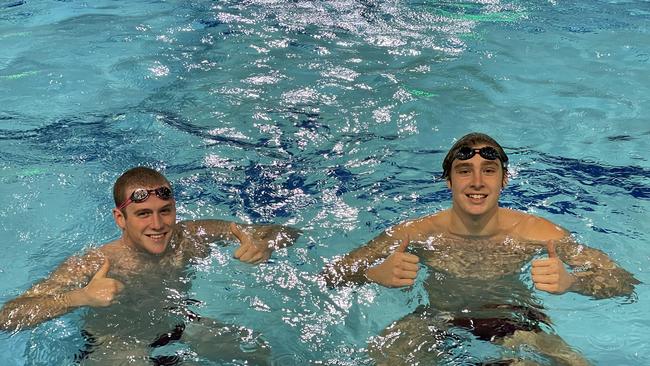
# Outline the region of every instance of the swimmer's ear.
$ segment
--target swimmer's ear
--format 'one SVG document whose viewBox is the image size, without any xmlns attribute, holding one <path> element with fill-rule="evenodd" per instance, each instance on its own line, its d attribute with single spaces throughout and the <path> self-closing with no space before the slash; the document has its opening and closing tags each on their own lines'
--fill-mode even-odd
<svg viewBox="0 0 650 366">
<path fill-rule="evenodd" d="M 452 178 L 448 177 L 446 179 L 446 184 L 449 190 L 450 189 L 451 191 L 452 186 L 451 179 Z"/>
<path fill-rule="evenodd" d="M 120 209 L 114 208 L 112 213 L 117 226 L 121 228 L 120 229 L 124 230 L 126 225 L 125 224 L 126 219 L 124 215 Z"/>
<path fill-rule="evenodd" d="M 509 179 L 508 172 L 506 168 L 503 169 L 502 187 L 501 187 L 502 189 L 506 187 L 508 183 Z"/>
</svg>

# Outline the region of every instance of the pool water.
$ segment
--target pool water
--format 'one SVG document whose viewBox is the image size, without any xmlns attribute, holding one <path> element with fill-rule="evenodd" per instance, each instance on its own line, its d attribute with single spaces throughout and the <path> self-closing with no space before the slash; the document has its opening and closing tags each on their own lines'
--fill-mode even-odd
<svg viewBox="0 0 650 366">
<path fill-rule="evenodd" d="M 13 298 L 54 269 L 64 258 L 118 237 L 110 212 L 112 183 L 125 169 L 142 164 L 161 169 L 176 186 L 180 219 L 211 217 L 250 222 L 291 224 L 305 231 L 292 248 L 278 251 L 269 263 L 254 268 L 231 259 L 234 247 L 216 247 L 208 263 L 197 267 L 192 291 L 202 303 L 199 313 L 259 330 L 271 344 L 276 364 L 370 365 L 366 341 L 425 301 L 423 272 L 413 289 L 399 290 L 371 286 L 327 290 L 316 276 L 327 260 L 358 247 L 392 224 L 449 207 L 450 197 L 440 176 L 442 158 L 455 139 L 471 131 L 484 131 L 503 143 L 511 159 L 510 183 L 502 195 L 502 205 L 538 214 L 571 230 L 579 240 L 606 252 L 641 281 L 634 297 L 596 300 L 575 294 L 540 295 L 559 335 L 597 365 L 650 365 L 648 302 L 650 218 L 650 104 L 650 4 L 646 1 L 431 1 L 138 1 L 0 1 L 0 251 L 0 303 Z M 0 334 L 0 359 L 3 365 L 70 365 L 83 342 L 79 333 L 81 310 L 26 331 Z"/>
</svg>

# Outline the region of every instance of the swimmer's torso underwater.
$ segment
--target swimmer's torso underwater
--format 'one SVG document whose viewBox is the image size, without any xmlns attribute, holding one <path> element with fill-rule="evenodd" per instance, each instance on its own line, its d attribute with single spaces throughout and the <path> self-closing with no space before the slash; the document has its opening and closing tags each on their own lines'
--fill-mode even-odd
<svg viewBox="0 0 650 366">
<path fill-rule="evenodd" d="M 157 364 L 177 364 L 183 358 L 175 355 L 175 347 L 186 347 L 211 361 L 236 359 L 262 365 L 270 361 L 270 351 L 258 333 L 246 328 L 227 324 L 200 315 L 193 311 L 200 302 L 191 298 L 191 282 L 195 275 L 194 266 L 208 254 L 207 248 L 198 254 L 191 239 L 179 240 L 178 236 L 171 241 L 167 252 L 159 258 L 148 257 L 144 261 L 136 255 L 113 255 L 110 244 L 104 247 L 104 254 L 110 258 L 112 265 L 107 276 L 123 283 L 124 289 L 119 295 L 117 301 L 108 307 L 89 308 L 84 315 L 82 334 L 86 344 L 76 357 L 84 365 L 102 365 L 127 359 L 140 362 L 144 365 Z M 160 348 L 172 344 L 172 349 L 166 351 Z"/>
<path fill-rule="evenodd" d="M 532 290 L 523 283 L 521 278 L 522 268 L 537 254 L 541 254 L 544 243 L 524 243 L 508 238 L 500 241 L 492 239 L 471 239 L 438 237 L 429 237 L 425 242 L 412 241 L 410 252 L 416 254 L 427 269 L 428 276 L 423 284 L 429 295 L 430 305 L 442 311 L 467 313 L 477 311 L 485 306 L 491 306 L 500 304 L 535 305 L 539 306 L 538 302 L 532 302 Z"/>
<path fill-rule="evenodd" d="M 630 273 L 619 267 L 602 252 L 580 244 L 564 229 L 551 227 L 560 234 L 557 240 L 534 240 L 526 231 L 517 229 L 526 224 L 527 216 L 515 216 L 516 220 L 491 235 L 477 236 L 452 234 L 439 215 L 433 215 L 405 222 L 388 229 L 363 246 L 331 263 L 323 273 L 330 286 L 348 282 L 361 283 L 372 281 L 370 271 L 379 268 L 396 255 L 417 256 L 419 269 L 427 269 L 424 279 L 414 284 L 423 287 L 428 295 L 425 302 L 411 313 L 396 321 L 371 340 L 368 354 L 379 364 L 437 364 L 451 360 L 480 364 L 484 361 L 495 362 L 518 360 L 555 364 L 586 365 L 590 363 L 556 334 L 537 294 L 539 290 L 530 278 L 531 268 L 536 262 L 552 256 L 558 258 L 569 268 L 576 280 L 570 290 L 594 298 L 631 295 L 637 282 Z M 499 350 L 497 355 L 487 353 L 483 355 L 472 354 L 468 343 L 482 341 Z M 465 352 L 460 359 L 454 358 L 459 351 Z M 401 268 L 397 267 L 391 273 L 401 273 Z M 526 345 L 531 345 L 536 350 L 531 353 Z"/>
</svg>

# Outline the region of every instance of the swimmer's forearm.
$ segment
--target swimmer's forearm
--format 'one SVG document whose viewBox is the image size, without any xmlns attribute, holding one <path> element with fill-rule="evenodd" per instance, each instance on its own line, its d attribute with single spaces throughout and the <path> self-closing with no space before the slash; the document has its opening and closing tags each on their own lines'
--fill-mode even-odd
<svg viewBox="0 0 650 366">
<path fill-rule="evenodd" d="M 343 259 L 335 262 L 329 265 L 321 272 L 321 276 L 329 287 L 339 286 L 345 284 L 358 284 L 358 285 L 372 282 L 367 275 L 371 265 L 366 261 L 355 261 L 353 262 Z"/>
<path fill-rule="evenodd" d="M 346 284 L 353 284 L 360 285 L 369 282 L 367 277 L 365 276 L 365 272 L 355 273 L 351 273 L 347 271 L 338 271 L 333 268 L 328 268 L 321 273 L 321 277 L 325 280 L 326 285 L 329 287 L 335 287 L 340 286 Z"/>
<path fill-rule="evenodd" d="M 570 291 L 600 299 L 621 296 L 628 296 L 633 294 L 636 285 L 641 282 L 632 276 L 634 275 L 619 267 L 604 271 L 594 271 L 574 272 L 572 275 L 575 280 L 570 289 Z"/>
<path fill-rule="evenodd" d="M 71 291 L 67 293 L 49 296 L 27 297 L 20 297 L 6 303 L 0 311 L 0 330 L 13 331 L 32 327 L 49 320 L 65 314 L 78 307 L 85 305 L 82 289 Z"/>
<path fill-rule="evenodd" d="M 362 247 L 358 248 L 341 258 L 336 259 L 320 273 L 330 287 L 342 285 L 346 283 L 359 284 L 363 284 L 371 282 L 375 282 L 372 275 L 369 271 L 376 266 L 378 261 L 389 256 L 393 251 L 392 246 L 395 240 L 384 232 Z"/>
<path fill-rule="evenodd" d="M 607 254 L 602 251 L 576 242 L 571 237 L 566 240 L 557 242 L 556 245 L 561 259 L 572 268 L 571 274 L 575 281 L 569 289 L 570 291 L 597 298 L 607 298 L 619 296 L 628 296 L 634 293 L 635 285 L 641 283 L 632 274 L 613 261 Z"/>
<path fill-rule="evenodd" d="M 300 230 L 291 227 L 279 225 L 265 225 L 258 228 L 262 231 L 261 235 L 261 239 L 267 241 L 270 248 L 274 250 L 287 247 L 292 245 L 302 233 Z"/>
</svg>

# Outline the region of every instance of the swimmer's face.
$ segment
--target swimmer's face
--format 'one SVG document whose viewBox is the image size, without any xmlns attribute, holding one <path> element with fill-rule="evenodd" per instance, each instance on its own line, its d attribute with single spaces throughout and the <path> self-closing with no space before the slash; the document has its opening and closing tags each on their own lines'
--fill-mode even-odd
<svg viewBox="0 0 650 366">
<path fill-rule="evenodd" d="M 485 214 L 498 207 L 498 201 L 501 190 L 507 181 L 500 159 L 488 160 L 480 156 L 480 154 L 475 154 L 472 158 L 465 160 L 455 159 L 452 163 L 450 173 L 447 182 L 448 186 L 452 193 L 453 207 L 463 213 L 473 216 L 477 216 Z M 472 147 L 476 150 L 488 145 L 479 145 Z"/>
<path fill-rule="evenodd" d="M 114 217 L 117 224 L 123 231 L 123 236 L 124 244 L 136 249 L 155 255 L 159 255 L 164 253 L 172 237 L 174 225 L 176 220 L 176 209 L 174 199 L 164 200 L 154 194 L 150 194 L 148 198 L 142 202 L 135 202 L 131 203 L 121 210 L 117 209 L 113 210 Z M 157 188 L 157 187 L 129 187 L 126 192 L 128 198 L 137 188 L 144 188 L 150 190 Z"/>
</svg>

